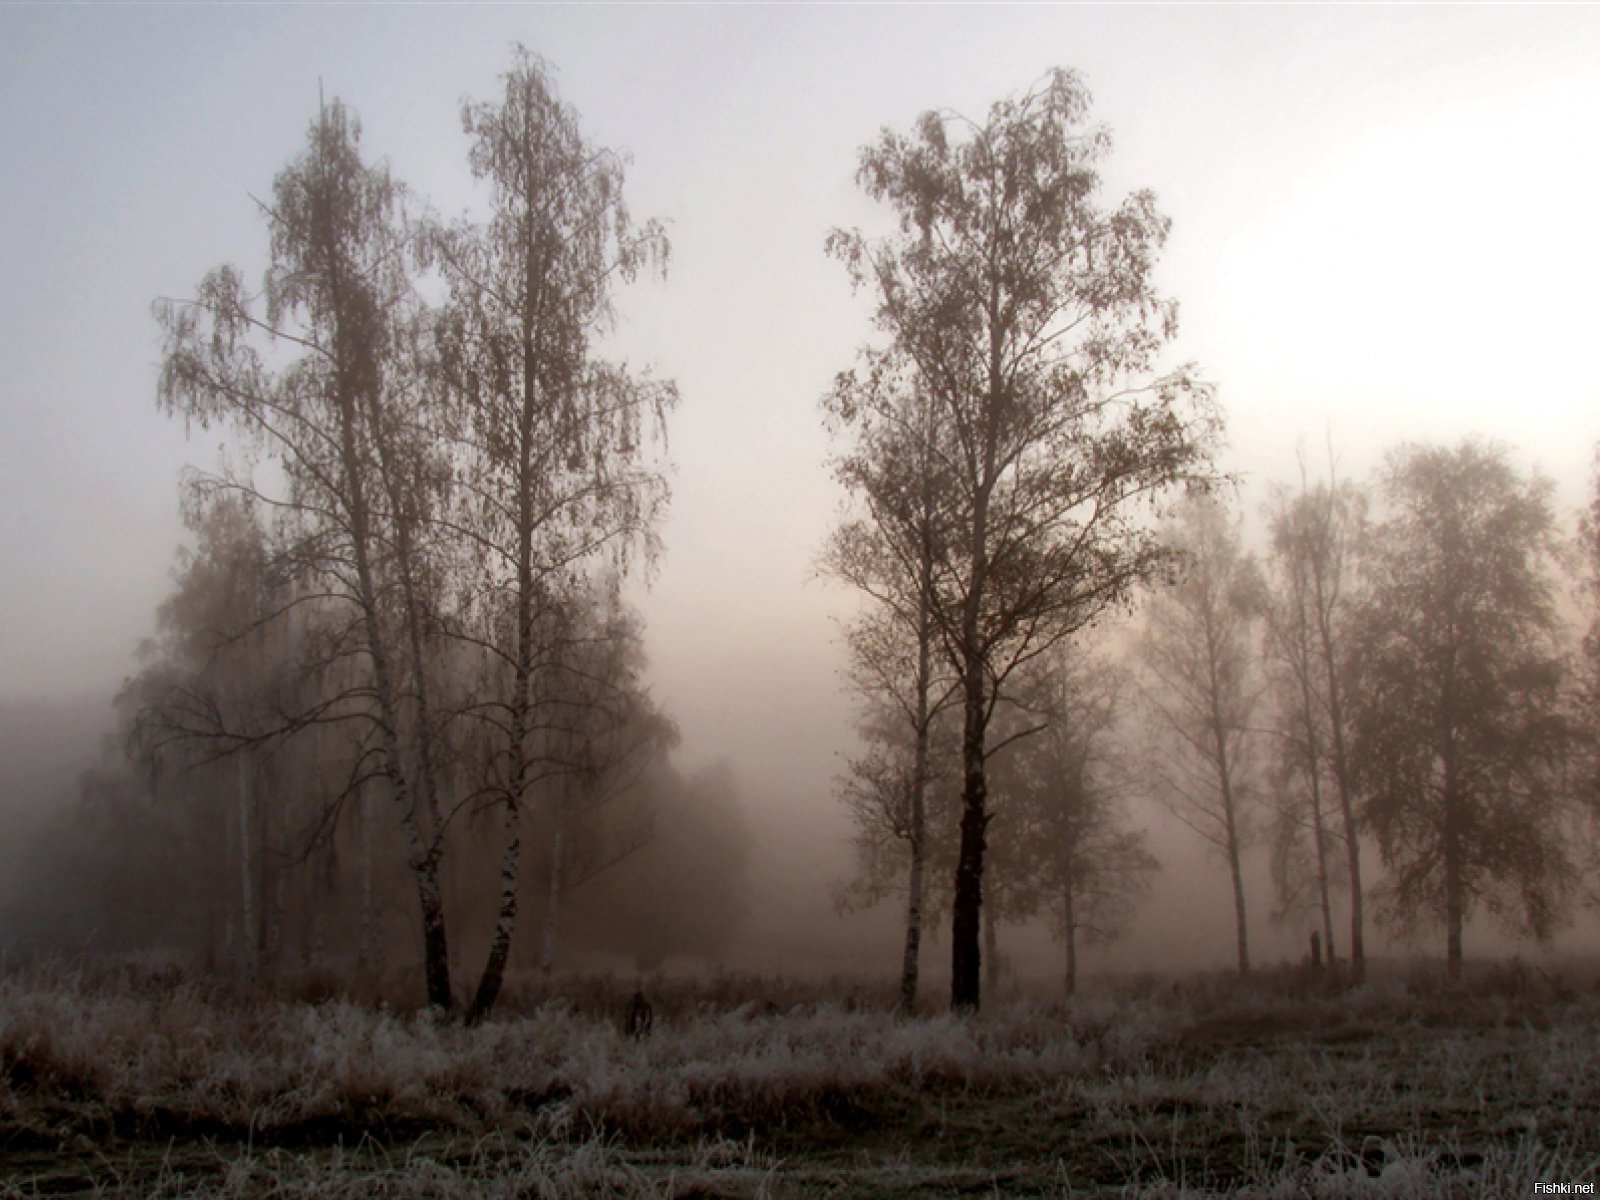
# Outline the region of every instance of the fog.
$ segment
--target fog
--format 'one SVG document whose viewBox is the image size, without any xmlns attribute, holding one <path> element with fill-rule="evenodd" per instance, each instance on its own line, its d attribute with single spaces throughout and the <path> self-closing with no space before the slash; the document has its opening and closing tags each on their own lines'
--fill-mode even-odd
<svg viewBox="0 0 1600 1200">
<path fill-rule="evenodd" d="M 673 248 L 667 279 L 623 288 L 606 353 L 676 381 L 683 403 L 667 420 L 671 502 L 659 527 L 660 560 L 623 587 L 643 627 L 643 686 L 680 736 L 652 765 L 636 802 L 656 813 L 651 844 L 588 890 L 562 926 L 562 971 L 656 969 L 634 933 L 671 945 L 665 968 L 894 979 L 904 936 L 902 900 L 842 914 L 835 897 L 856 869 L 852 824 L 836 783 L 860 745 L 840 628 L 863 602 L 818 567 L 847 497 L 831 476 L 819 400 L 872 336 L 870 303 L 822 249 L 831 227 L 890 227 L 853 180 L 860 147 L 932 107 L 980 115 L 1057 64 L 1080 70 L 1116 143 L 1104 173 L 1112 194 L 1149 186 L 1173 224 L 1158 282 L 1182 307 L 1168 361 L 1196 361 L 1227 419 L 1219 466 L 1239 479 L 1236 508 L 1259 555 L 1269 486 L 1298 483 L 1297 452 L 1334 445 L 1341 478 L 1367 483 L 1399 443 L 1499 438 L 1517 466 L 1550 476 L 1561 530 L 1575 535 L 1600 428 L 1600 370 L 1591 351 L 1600 263 L 1600 164 L 1584 148 L 1600 120 L 1600 15 L 1586 9 L 899 9 L 867 8 L 35 9 L 0 12 L 0 135 L 11 181 L 0 210 L 0 754 L 0 946 L 101 949 L 128 888 L 158 889 L 159 853 L 138 880 L 104 878 L 73 896 L 106 859 L 77 842 L 86 777 L 125 765 L 115 700 L 176 581 L 180 477 L 225 460 L 224 434 L 157 413 L 157 298 L 189 296 L 210 266 L 233 261 L 254 281 L 267 263 L 258 201 L 301 146 L 321 95 L 343 99 L 362 119 L 365 147 L 445 217 L 484 216 L 460 128 L 460 98 L 491 99 L 516 41 L 545 58 L 595 143 L 627 151 L 630 209 L 666 221 Z M 1225 868 L 1148 794 L 1128 806 L 1162 867 L 1120 941 L 1083 951 L 1086 975 L 1229 969 L 1234 921 Z M 1258 842 L 1245 856 L 1256 962 L 1300 962 L 1313 923 L 1303 915 L 1276 922 L 1267 850 Z M 1577 906 L 1550 942 L 1517 939 L 1484 918 L 1469 924 L 1468 958 L 1600 954 L 1594 910 Z M 454 913 L 463 978 L 486 949 L 499 844 L 485 833 Z M 1048 986 L 1060 977 L 1060 949 L 1043 920 L 997 931 L 1009 978 Z M 151 946 L 198 956 L 197 910 L 149 928 Z M 1369 927 L 1369 956 L 1437 955 L 1435 930 L 1403 939 Z M 948 986 L 948 916 L 927 930 L 923 969 L 931 989 Z M 540 906 L 531 893 L 512 971 L 533 971 Z M 703 815 L 721 856 L 695 858 L 674 836 Z M 1080 640 L 1126 659 L 1132 636 L 1101 623 Z M 333 836 L 341 871 L 354 871 L 359 833 L 347 821 Z M 355 938 L 352 892 L 320 938 Z M 418 953 L 413 929 L 395 916 L 389 959 Z M 1570 600 L 1574 646 L 1592 613 Z M 110 949 L 135 950 L 138 928 L 121 930 Z"/>
</svg>

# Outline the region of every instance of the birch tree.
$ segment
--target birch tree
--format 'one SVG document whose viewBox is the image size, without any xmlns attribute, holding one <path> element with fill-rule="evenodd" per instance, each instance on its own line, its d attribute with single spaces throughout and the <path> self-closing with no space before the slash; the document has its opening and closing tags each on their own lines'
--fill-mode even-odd
<svg viewBox="0 0 1600 1200">
<path fill-rule="evenodd" d="M 1345 839 L 1335 832 L 1338 773 L 1322 644 L 1317 571 L 1326 564 L 1319 498 L 1303 489 L 1297 497 L 1279 491 L 1269 505 L 1270 557 L 1265 609 L 1266 651 L 1275 694 L 1273 731 L 1276 735 L 1277 763 L 1271 790 L 1273 815 L 1273 871 L 1282 915 L 1309 907 L 1317 914 L 1330 965 L 1337 962 L 1333 906 L 1334 876 L 1341 868 L 1347 848 Z"/>
<path fill-rule="evenodd" d="M 491 791 L 504 816 L 498 911 L 486 960 L 469 1013 L 479 1019 L 493 1007 L 500 989 L 517 922 L 524 816 L 535 777 L 541 613 L 578 573 L 603 556 L 618 571 L 638 552 L 653 552 L 653 525 L 666 500 L 666 482 L 651 457 L 655 437 L 676 400 L 675 388 L 599 358 L 596 344 L 612 323 L 614 289 L 649 270 L 664 271 L 669 245 L 658 222 L 633 223 L 623 198 L 624 159 L 585 140 L 575 111 L 559 99 L 544 64 L 520 50 L 498 103 L 468 103 L 462 111 L 473 173 L 488 186 L 493 212 L 483 228 L 461 228 L 432 239 L 451 297 L 440 328 L 440 368 L 459 415 L 461 458 L 451 529 L 472 545 L 480 567 L 462 594 L 452 632 L 478 646 L 497 666 L 492 693 L 469 710 L 500 739 Z"/>
<path fill-rule="evenodd" d="M 1020 98 L 997 102 L 981 123 L 951 112 L 924 113 L 909 136 L 887 131 L 862 153 L 858 180 L 868 195 L 892 208 L 899 227 L 884 239 L 840 230 L 829 246 L 874 298 L 882 344 L 864 354 L 852 402 L 840 408 L 840 423 L 864 445 L 891 443 L 872 435 L 899 422 L 897 400 L 909 384 L 938 412 L 928 453 L 936 462 L 948 533 L 936 548 L 933 620 L 958 681 L 963 712 L 961 836 L 952 921 L 952 1005 L 975 1010 L 981 999 L 981 936 L 990 720 L 1016 669 L 1129 597 L 1166 559 L 1140 515 L 1149 501 L 1179 480 L 1206 473 L 1218 422 L 1207 391 L 1190 370 L 1159 371 L 1158 354 L 1176 330 L 1176 305 L 1156 291 L 1151 274 L 1169 228 L 1148 191 L 1102 207 L 1098 170 L 1110 147 L 1108 134 L 1088 124 L 1088 92 L 1073 74 L 1057 69 Z"/>
<path fill-rule="evenodd" d="M 1562 915 L 1572 876 L 1565 833 L 1568 757 L 1574 745 L 1562 694 L 1563 670 L 1554 582 L 1555 528 L 1549 481 L 1517 472 L 1503 448 L 1468 440 L 1453 448 L 1407 445 L 1390 455 L 1380 483 L 1385 516 L 1374 529 L 1367 561 L 1368 587 L 1359 615 L 1362 688 L 1354 699 L 1357 761 L 1369 820 L 1389 872 L 1384 892 L 1390 917 L 1404 929 L 1431 922 L 1444 926 L 1448 974 L 1461 975 L 1465 922 L 1481 907 L 1513 929 L 1547 937 Z"/>
<path fill-rule="evenodd" d="M 419 789 L 414 701 L 423 694 L 415 640 L 407 636 L 423 620 L 400 527 L 427 520 L 428 495 L 407 492 L 398 457 L 383 450 L 398 431 L 398 405 L 406 379 L 396 354 L 413 299 L 400 190 L 385 168 L 362 161 L 358 121 L 336 100 L 320 110 L 304 153 L 278 175 L 263 213 L 270 227 L 270 262 L 258 304 L 236 269 L 224 266 L 208 274 L 191 302 L 162 301 L 155 308 L 166 338 L 157 400 L 163 409 L 204 427 L 218 423 L 238 433 L 241 448 L 270 460 L 286 485 L 280 493 L 260 492 L 247 471 L 217 476 L 212 484 L 251 495 L 276 514 L 284 566 L 304 583 L 289 603 L 322 608 L 332 615 L 318 649 L 323 666 L 355 664 L 356 680 L 252 737 L 281 737 L 317 724 L 340 723 L 354 731 L 360 748 L 350 791 L 374 780 L 385 783 L 404 836 L 420 910 L 427 996 L 431 1004 L 447 1010 L 452 1004 L 445 918 L 439 884 L 444 828 L 436 794 L 425 777 Z"/>
</svg>

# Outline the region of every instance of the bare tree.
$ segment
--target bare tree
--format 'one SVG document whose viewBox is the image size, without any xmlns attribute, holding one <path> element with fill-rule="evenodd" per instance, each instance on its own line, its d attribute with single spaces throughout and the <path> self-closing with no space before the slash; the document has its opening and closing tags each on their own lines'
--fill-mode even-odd
<svg viewBox="0 0 1600 1200">
<path fill-rule="evenodd" d="M 1367 815 L 1390 873 L 1385 890 L 1389 915 L 1404 929 L 1426 920 L 1443 923 L 1450 977 L 1461 974 L 1463 926 L 1479 904 L 1512 927 L 1547 937 L 1561 916 L 1571 879 L 1564 827 L 1567 765 L 1573 732 L 1565 711 L 1552 568 L 1556 546 L 1549 481 L 1520 474 L 1497 445 L 1468 440 L 1453 449 L 1407 445 L 1390 455 L 1380 486 L 1387 513 L 1374 530 L 1367 562 L 1368 589 L 1359 613 L 1361 689 L 1355 698 L 1356 760 L 1360 766 Z"/>
<path fill-rule="evenodd" d="M 411 754 L 418 730 L 406 700 L 423 694 L 416 681 L 422 662 L 408 659 L 406 630 L 420 620 L 417 589 L 404 582 L 417 565 L 396 554 L 401 526 L 427 519 L 427 497 L 408 493 L 383 450 L 396 428 L 389 415 L 402 390 L 396 356 L 412 297 L 398 187 L 383 168 L 362 162 L 356 118 L 336 101 L 324 106 L 311 127 L 308 150 L 275 179 L 272 203 L 262 207 L 271 229 L 271 261 L 259 310 L 233 267 L 218 268 L 205 278 L 193 303 L 161 302 L 155 307 L 167 338 L 158 396 L 162 408 L 200 424 L 225 423 L 278 468 L 287 488 L 268 496 L 239 473 L 215 478 L 213 486 L 245 492 L 276 514 L 285 568 L 305 582 L 289 603 L 337 611 L 316 649 L 323 667 L 358 662 L 358 678 L 300 713 L 285 714 L 268 729 L 210 731 L 241 745 L 332 722 L 360 731 L 362 749 L 341 801 L 376 777 L 386 782 L 405 837 L 421 913 L 428 999 L 443 1009 L 452 1005 L 446 931 L 439 879 L 444 827 L 431 787 L 419 789 Z"/>
<path fill-rule="evenodd" d="M 1347 697 L 1355 686 L 1351 642 L 1354 635 L 1356 556 L 1365 534 L 1366 500 L 1363 490 L 1338 479 L 1330 449 L 1328 480 L 1312 486 L 1302 470 L 1301 490 L 1286 521 L 1287 553 L 1303 578 L 1317 653 L 1312 693 L 1322 707 L 1327 736 L 1326 751 L 1337 797 L 1350 903 L 1350 963 L 1352 983 L 1360 984 L 1365 978 L 1365 894 L 1362 872 L 1361 840 L 1363 828 L 1359 815 L 1355 765 L 1350 752 L 1351 733 Z"/>
<path fill-rule="evenodd" d="M 1334 828 L 1337 774 L 1331 729 L 1333 711 L 1321 636 L 1318 572 L 1327 569 L 1323 498 L 1302 486 L 1300 494 L 1275 493 L 1267 508 L 1270 534 L 1269 586 L 1265 596 L 1266 649 L 1275 692 L 1273 731 L 1277 736 L 1277 759 L 1271 806 L 1273 810 L 1273 873 L 1282 915 L 1309 907 L 1317 913 L 1330 966 L 1337 962 L 1333 904 L 1334 876 L 1347 849 Z"/>
<path fill-rule="evenodd" d="M 1242 549 L 1237 525 L 1217 499 L 1201 498 L 1187 503 L 1170 529 L 1170 543 L 1183 557 L 1186 567 L 1177 582 L 1152 597 L 1140 650 L 1148 681 L 1144 691 L 1165 735 L 1163 752 L 1153 766 L 1157 796 L 1173 814 L 1220 854 L 1228 866 L 1234 899 L 1238 972 L 1249 972 L 1248 927 L 1241 857 L 1253 834 L 1251 815 L 1255 803 L 1253 718 L 1261 691 L 1252 671 L 1255 654 L 1252 629 L 1262 587 L 1255 563 Z"/>
<path fill-rule="evenodd" d="M 523 813 L 538 770 L 534 748 L 541 609 L 601 553 L 619 570 L 633 551 L 653 551 L 653 522 L 666 501 L 666 481 L 647 459 L 652 436 L 677 398 L 672 385 L 640 377 L 594 356 L 594 342 L 611 322 L 614 287 L 666 262 L 667 241 L 659 224 L 633 225 L 623 200 L 624 162 L 584 140 L 576 113 L 558 99 L 545 65 L 520 49 L 499 104 L 468 104 L 463 111 L 474 173 L 489 184 L 494 212 L 485 227 L 439 234 L 432 242 L 452 296 L 440 329 L 441 370 L 459 411 L 461 465 L 451 529 L 472 545 L 481 568 L 462 595 L 452 633 L 475 644 L 499 667 L 493 692 L 467 711 L 500 739 L 492 797 L 504 810 L 504 838 L 497 920 L 469 1015 L 482 1018 L 499 994 L 517 920 Z"/>
<path fill-rule="evenodd" d="M 1097 168 L 1110 146 L 1106 133 L 1087 125 L 1088 95 L 1076 76 L 1058 69 L 1020 99 L 996 103 L 982 124 L 949 112 L 924 114 L 910 137 L 888 132 L 862 155 L 858 179 L 868 194 L 894 208 L 899 233 L 877 242 L 858 232 L 835 232 L 829 248 L 877 298 L 876 322 L 889 344 L 865 355 L 839 419 L 864 446 L 894 444 L 874 432 L 902 425 L 906 387 L 926 395 L 937 413 L 929 455 L 936 462 L 947 533 L 935 548 L 934 622 L 959 679 L 963 708 L 963 808 L 952 923 L 952 1004 L 976 1009 L 981 994 L 981 933 L 990 719 L 1015 670 L 1128 596 L 1164 562 L 1164 551 L 1136 516 L 1141 504 L 1181 479 L 1206 472 L 1217 423 L 1207 390 L 1186 370 L 1158 375 L 1155 358 L 1175 330 L 1176 306 L 1155 293 L 1151 271 L 1169 225 L 1145 191 L 1108 210 L 1099 205 Z"/>
</svg>

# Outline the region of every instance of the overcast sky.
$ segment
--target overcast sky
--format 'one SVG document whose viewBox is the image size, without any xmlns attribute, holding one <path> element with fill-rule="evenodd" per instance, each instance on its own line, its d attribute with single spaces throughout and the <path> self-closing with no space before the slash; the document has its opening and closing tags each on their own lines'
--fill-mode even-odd
<svg viewBox="0 0 1600 1200">
<path fill-rule="evenodd" d="M 1291 474 L 1297 440 L 1332 432 L 1349 474 L 1365 474 L 1394 441 L 1494 434 L 1559 480 L 1564 504 L 1578 504 L 1600 424 L 1600 154 L 1600 9 L 1435 7 L 385 6 L 144 6 L 0 7 L 0 696 L 61 696 L 115 684 L 170 582 L 181 468 L 215 465 L 217 446 L 155 412 L 156 296 L 183 296 L 217 262 L 260 268 L 267 239 L 252 202 L 301 146 L 321 88 L 361 114 L 367 149 L 446 215 L 476 203 L 457 112 L 462 97 L 493 98 L 515 40 L 547 58 L 594 141 L 632 153 L 629 192 L 635 215 L 667 218 L 675 246 L 670 280 L 628 294 L 619 348 L 680 382 L 684 402 L 670 429 L 676 493 L 656 585 L 644 600 L 656 693 L 685 729 L 687 756 L 824 781 L 846 728 L 830 620 L 843 598 L 808 578 L 836 506 L 815 402 L 868 333 L 866 308 L 821 248 L 829 226 L 882 224 L 852 182 L 858 147 L 934 106 L 976 115 L 1059 63 L 1081 71 L 1116 138 L 1109 183 L 1153 188 L 1175 225 L 1160 278 L 1183 307 L 1176 359 L 1199 361 L 1230 415 L 1228 466 L 1259 482 Z"/>
</svg>

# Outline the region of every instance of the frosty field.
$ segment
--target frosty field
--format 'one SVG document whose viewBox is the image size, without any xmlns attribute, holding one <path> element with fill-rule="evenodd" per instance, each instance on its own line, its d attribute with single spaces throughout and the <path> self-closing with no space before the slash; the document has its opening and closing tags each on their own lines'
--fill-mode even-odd
<svg viewBox="0 0 1600 1200">
<path fill-rule="evenodd" d="M 1092 994 L 1066 1008 L 1015 998 L 968 1020 L 941 1015 L 898 1020 L 860 992 L 748 981 L 660 985 L 653 1036 L 636 1042 L 621 1035 L 622 989 L 596 980 L 472 1028 L 368 1009 L 346 1000 L 243 999 L 177 979 L 59 970 L 14 971 L 0 983 L 0 1196 L 136 1196 L 717 1197 L 1014 1196 L 1532 1196 L 1535 1184 L 1600 1180 L 1600 996 L 1521 971 L 1504 971 L 1466 993 L 1427 979 L 1377 984 L 1334 999 L 1275 984 L 1205 982 Z"/>
</svg>

